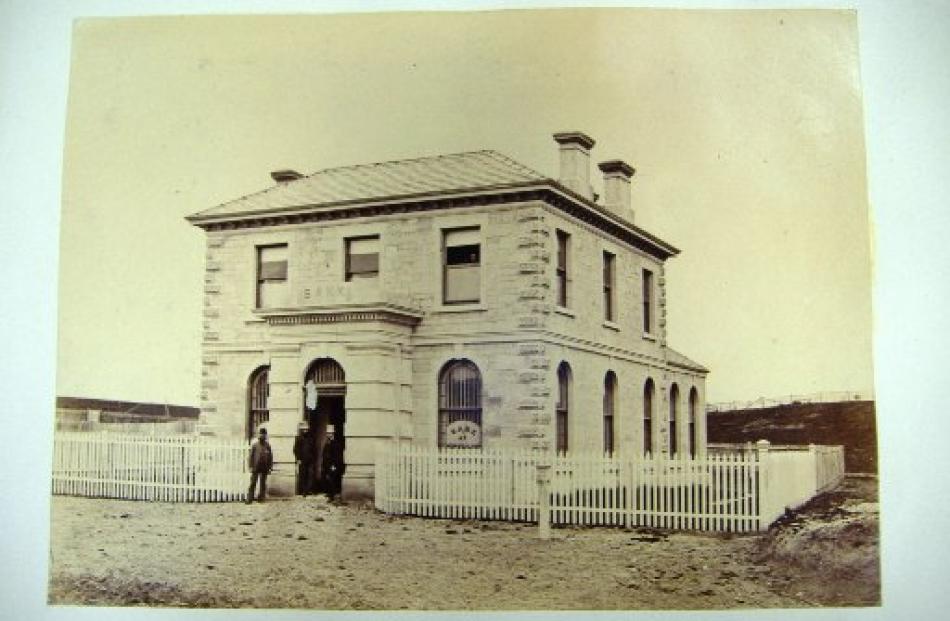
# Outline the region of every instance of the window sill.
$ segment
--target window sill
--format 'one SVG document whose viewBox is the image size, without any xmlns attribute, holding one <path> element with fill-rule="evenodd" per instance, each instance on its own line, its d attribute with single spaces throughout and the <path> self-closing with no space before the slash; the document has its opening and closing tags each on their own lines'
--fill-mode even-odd
<svg viewBox="0 0 950 621">
<path fill-rule="evenodd" d="M 653 341 L 655 342 L 657 339 L 656 335 L 655 335 L 651 333 L 645 332 L 642 334 L 642 338 L 646 340 Z"/>
<path fill-rule="evenodd" d="M 602 325 L 606 328 L 616 331 L 620 332 L 620 326 L 616 323 L 612 321 L 606 320 L 604 320 Z"/>
<path fill-rule="evenodd" d="M 554 311 L 555 313 L 559 314 L 573 318 L 577 316 L 575 314 L 573 311 L 566 307 L 559 306 L 555 306 Z"/>
<path fill-rule="evenodd" d="M 481 312 L 487 311 L 487 307 L 481 303 L 464 303 L 466 304 L 448 305 L 441 305 L 435 308 L 432 312 L 436 314 L 447 313 Z"/>
</svg>

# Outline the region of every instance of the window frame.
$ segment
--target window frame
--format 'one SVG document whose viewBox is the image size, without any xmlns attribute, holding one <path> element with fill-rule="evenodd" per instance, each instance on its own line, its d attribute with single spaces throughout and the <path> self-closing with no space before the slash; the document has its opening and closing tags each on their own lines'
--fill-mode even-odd
<svg viewBox="0 0 950 621">
<path fill-rule="evenodd" d="M 380 238 L 380 234 L 371 234 L 348 237 L 344 238 L 344 280 L 347 282 L 353 282 L 355 276 L 355 280 L 365 279 L 378 278 L 380 273 L 380 250 L 377 246 L 376 257 L 376 269 L 372 271 L 353 272 L 352 267 L 352 255 L 351 246 L 355 242 L 374 240 L 379 244 Z"/>
<path fill-rule="evenodd" d="M 269 422 L 269 365 L 262 365 L 254 370 L 248 378 L 247 407 L 245 423 L 246 429 L 245 437 L 250 442 L 256 434 L 257 428 L 263 424 Z"/>
<path fill-rule="evenodd" d="M 562 361 L 557 370 L 558 380 L 558 398 L 555 404 L 555 448 L 557 453 L 565 454 L 569 449 L 569 434 L 571 374 L 571 369 L 566 361 Z"/>
<path fill-rule="evenodd" d="M 643 395 L 643 411 L 642 415 L 643 425 L 643 453 L 654 454 L 654 431 L 653 427 L 655 396 L 655 383 L 649 376 L 644 384 Z"/>
<path fill-rule="evenodd" d="M 560 229 L 556 229 L 557 249 L 557 260 L 555 268 L 556 292 L 556 305 L 562 308 L 569 308 L 569 256 L 570 234 Z"/>
<path fill-rule="evenodd" d="M 653 271 L 643 267 L 641 275 L 642 284 L 641 293 L 643 298 L 642 302 L 643 324 L 642 328 L 645 335 L 653 335 L 655 326 L 655 281 Z"/>
<path fill-rule="evenodd" d="M 671 456 L 676 455 L 679 451 L 679 439 L 677 435 L 678 427 L 679 407 L 680 392 L 677 384 L 673 383 L 670 388 L 669 427 L 669 451 Z"/>
<path fill-rule="evenodd" d="M 255 246 L 255 309 L 261 310 L 271 308 L 279 308 L 276 306 L 263 306 L 262 301 L 263 283 L 274 282 L 283 282 L 289 288 L 289 243 L 264 244 Z M 265 251 L 278 248 L 284 248 L 286 256 L 284 260 L 283 278 L 265 277 L 264 270 L 265 262 L 263 260 Z"/>
<path fill-rule="evenodd" d="M 605 250 L 603 252 L 603 293 L 604 315 L 604 321 L 613 323 L 616 319 L 615 289 L 616 255 Z"/>
<path fill-rule="evenodd" d="M 475 363 L 467 359 L 455 359 L 446 363 L 440 371 L 437 381 L 437 444 L 439 448 L 470 448 L 479 449 L 484 446 L 483 411 L 483 384 L 481 371 Z M 463 391 L 472 390 L 471 394 L 459 396 L 465 398 L 475 397 L 476 401 L 475 405 L 456 405 L 447 403 L 451 396 L 450 374 L 459 369 L 463 369 L 474 372 L 475 385 L 473 389 L 462 389 Z M 480 431 L 478 445 L 452 445 L 447 442 L 446 432 L 450 424 L 463 420 L 470 420 L 478 425 Z M 456 381 L 464 382 L 465 378 Z"/>
<path fill-rule="evenodd" d="M 443 306 L 453 306 L 476 305 L 480 304 L 483 298 L 482 291 L 482 268 L 484 263 L 483 248 L 483 241 L 480 226 L 455 227 L 441 230 L 441 259 L 442 283 L 441 302 Z M 448 300 L 450 272 L 454 269 L 471 269 L 477 267 L 478 271 L 478 289 L 476 298 Z M 450 237 L 454 234 L 460 234 L 466 232 L 478 234 L 478 257 L 477 262 L 469 263 L 455 263 L 449 264 L 449 248 L 459 248 L 476 245 L 474 244 L 467 244 L 449 245 Z"/>
<path fill-rule="evenodd" d="M 605 376 L 604 381 L 603 404 L 603 444 L 604 454 L 613 455 L 616 449 L 616 435 L 615 431 L 617 386 L 617 376 L 611 369 Z"/>
</svg>

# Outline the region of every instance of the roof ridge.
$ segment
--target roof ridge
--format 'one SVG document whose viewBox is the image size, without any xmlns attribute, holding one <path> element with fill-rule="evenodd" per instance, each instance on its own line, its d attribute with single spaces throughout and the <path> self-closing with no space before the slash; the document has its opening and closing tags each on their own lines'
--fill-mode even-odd
<svg viewBox="0 0 950 621">
<path fill-rule="evenodd" d="M 310 174 L 289 183 L 293 183 L 323 173 L 347 170 L 354 170 L 372 168 L 386 165 L 406 163 L 413 163 L 425 161 L 443 160 L 468 155 L 487 153 L 493 153 L 505 157 L 496 151 L 489 149 L 484 149 L 480 150 L 464 151 L 454 153 L 412 157 L 392 160 L 384 160 L 376 162 L 356 164 L 350 164 L 342 166 L 336 166 L 317 170 Z M 505 158 L 514 163 L 518 163 L 509 158 Z"/>
</svg>

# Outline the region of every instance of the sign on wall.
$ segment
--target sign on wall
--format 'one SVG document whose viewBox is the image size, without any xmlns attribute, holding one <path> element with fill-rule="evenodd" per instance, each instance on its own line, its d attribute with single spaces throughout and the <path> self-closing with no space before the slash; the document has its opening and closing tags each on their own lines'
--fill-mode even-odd
<svg viewBox="0 0 950 621">
<path fill-rule="evenodd" d="M 452 447 L 468 447 L 479 446 L 481 443 L 481 430 L 480 425 L 474 422 L 462 420 L 450 423 L 446 429 L 446 445 Z"/>
</svg>

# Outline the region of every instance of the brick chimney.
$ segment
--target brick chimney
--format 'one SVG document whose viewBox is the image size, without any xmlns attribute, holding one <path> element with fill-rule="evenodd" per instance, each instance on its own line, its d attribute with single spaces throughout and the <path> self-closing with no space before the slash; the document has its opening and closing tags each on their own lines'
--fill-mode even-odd
<svg viewBox="0 0 950 621">
<path fill-rule="evenodd" d="M 635 172 L 634 168 L 620 160 L 612 160 L 599 163 L 598 168 L 602 171 L 604 180 L 604 203 L 606 208 L 614 214 L 632 223 L 634 219 L 634 212 L 631 205 L 631 196 L 630 181 Z"/>
<path fill-rule="evenodd" d="M 590 182 L 589 170 L 590 150 L 595 144 L 594 140 L 582 132 L 560 132 L 553 135 L 555 141 L 559 144 L 560 160 L 560 171 L 558 181 L 567 188 L 590 200 L 594 200 L 594 195 Z"/>
</svg>

